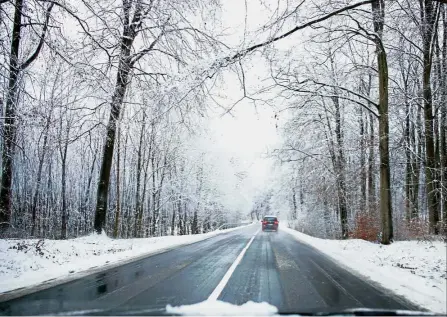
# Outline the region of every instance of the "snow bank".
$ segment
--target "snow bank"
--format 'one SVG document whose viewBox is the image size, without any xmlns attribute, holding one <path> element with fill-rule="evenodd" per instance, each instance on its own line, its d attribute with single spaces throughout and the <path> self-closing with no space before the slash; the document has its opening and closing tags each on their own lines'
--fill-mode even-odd
<svg viewBox="0 0 447 317">
<path fill-rule="evenodd" d="M 240 306 L 225 302 L 216 300 L 207 300 L 200 303 L 189 305 L 185 305 L 174 307 L 168 304 L 165 311 L 169 314 L 176 314 L 190 316 L 247 316 L 245 315 L 254 316 L 269 316 L 277 314 L 278 310 L 276 307 L 265 302 L 257 303 L 250 301 Z"/>
<path fill-rule="evenodd" d="M 70 278 L 75 275 L 80 278 L 80 273 L 85 273 L 95 268 L 104 269 L 120 262 L 124 263 L 166 249 L 192 243 L 212 237 L 222 233 L 233 231 L 242 228 L 238 227 L 224 230 L 219 230 L 204 234 L 133 239 L 113 239 L 103 235 L 94 234 L 84 237 L 66 240 L 11 239 L 0 240 L 0 293 L 37 285 L 49 280 Z"/>
<path fill-rule="evenodd" d="M 447 265 L 446 260 L 447 254 L 446 243 L 439 241 L 399 241 L 387 246 L 371 243 L 360 239 L 342 240 L 331 240 L 315 238 L 289 228 L 283 228 L 282 230 L 292 235 L 298 240 L 306 243 L 318 249 L 350 269 L 365 276 L 400 295 L 407 298 L 416 304 L 437 313 L 447 313 L 447 290 L 446 271 Z"/>
</svg>

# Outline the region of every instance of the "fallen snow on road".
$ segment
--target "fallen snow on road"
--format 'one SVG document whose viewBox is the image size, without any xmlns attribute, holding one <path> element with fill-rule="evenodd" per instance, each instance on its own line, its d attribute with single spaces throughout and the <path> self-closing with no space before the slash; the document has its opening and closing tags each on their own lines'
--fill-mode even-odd
<svg viewBox="0 0 447 317">
<path fill-rule="evenodd" d="M 172 307 L 171 305 L 167 305 L 166 310 L 167 314 L 175 314 L 187 316 L 247 316 L 245 315 L 254 316 L 270 316 L 275 315 L 279 312 L 276 307 L 265 302 L 257 303 L 249 301 L 241 305 L 240 306 L 225 302 L 216 300 L 208 300 L 195 304 Z"/>
<path fill-rule="evenodd" d="M 293 235 L 297 239 L 318 249 L 350 269 L 365 276 L 400 295 L 405 297 L 416 304 L 437 313 L 447 313 L 447 280 L 446 271 L 447 265 L 446 260 L 447 254 L 446 243 L 439 241 L 399 241 L 387 246 L 371 243 L 360 239 L 342 240 L 331 240 L 315 238 L 289 228 L 283 228 L 282 230 Z"/>
<path fill-rule="evenodd" d="M 127 261 L 165 249 L 192 243 L 227 232 L 240 229 L 240 227 L 230 229 L 213 231 L 205 234 L 134 239 L 112 239 L 104 235 L 93 234 L 88 236 L 74 239 L 64 240 L 11 239 L 0 240 L 0 294 L 12 290 L 36 285 L 49 280 L 66 278 L 78 273 L 95 268 L 105 268 L 113 264 Z"/>
</svg>

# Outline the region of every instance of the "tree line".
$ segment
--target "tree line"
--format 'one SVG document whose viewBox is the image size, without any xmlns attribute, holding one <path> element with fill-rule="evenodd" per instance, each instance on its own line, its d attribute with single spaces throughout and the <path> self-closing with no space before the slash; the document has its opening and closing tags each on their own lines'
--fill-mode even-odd
<svg viewBox="0 0 447 317">
<path fill-rule="evenodd" d="M 76 2 L 17 0 L 1 2 L 2 39 L 2 91 L 4 96 L 2 126 L 2 184 L 0 194 L 0 220 L 3 236 L 26 236 L 64 238 L 104 231 L 112 237 L 143 237 L 173 234 L 193 234 L 214 230 L 225 222 L 237 222 L 239 215 L 222 203 L 222 194 L 211 172 L 215 167 L 206 153 L 194 153 L 188 145 L 204 126 L 201 122 L 207 109 L 205 77 L 212 75 L 212 67 L 202 67 L 221 45 L 202 20 L 195 14 L 197 10 L 212 16 L 215 5 L 214 1 L 204 2 L 123 0 L 121 4 L 114 1 L 80 1 Z"/>
<path fill-rule="evenodd" d="M 285 107 L 278 107 L 278 114 L 283 122 L 281 147 L 271 153 L 285 173 L 281 174 L 280 188 L 289 188 L 288 196 L 280 195 L 291 221 L 303 230 L 325 237 L 359 237 L 388 244 L 395 238 L 399 239 L 441 234 L 447 227 L 447 146 L 446 139 L 447 117 L 447 8 L 445 3 L 430 0 L 418 1 L 371 1 L 368 7 L 342 14 L 312 30 L 305 44 L 305 53 L 300 58 L 286 50 L 274 52 L 269 56 L 272 72 L 273 88 L 284 101 Z"/>
<path fill-rule="evenodd" d="M 346 239 L 366 216 L 366 228 L 377 228 L 382 243 L 391 243 L 397 224 L 427 223 L 430 234 L 440 234 L 446 219 L 446 3 L 434 0 L 398 1 L 373 0 L 324 4 L 308 1 L 277 3 L 272 18 L 255 33 L 264 39 L 250 46 L 233 49 L 222 43 L 217 12 L 222 5 L 217 1 L 170 1 L 154 0 L 92 1 L 2 0 L 0 4 L 1 30 L 1 83 L 3 100 L 0 217 L 2 234 L 9 235 L 16 231 L 34 236 L 68 237 L 103 230 L 116 237 L 134 237 L 205 232 L 226 221 L 237 219 L 237 212 L 225 209 L 217 184 L 213 180 L 213 165 L 205 160 L 190 160 L 188 139 L 197 131 L 210 106 L 211 90 L 223 69 L 232 69 L 244 78 L 243 61 L 260 50 L 270 65 L 271 88 L 275 101 L 284 100 L 285 108 L 277 108 L 285 141 L 273 154 L 288 172 L 280 178 L 279 184 L 288 188 L 288 195 L 281 194 L 293 220 L 303 216 Z M 310 38 L 299 49 L 283 50 L 276 44 L 295 39 L 297 34 L 306 34 Z"/>
</svg>

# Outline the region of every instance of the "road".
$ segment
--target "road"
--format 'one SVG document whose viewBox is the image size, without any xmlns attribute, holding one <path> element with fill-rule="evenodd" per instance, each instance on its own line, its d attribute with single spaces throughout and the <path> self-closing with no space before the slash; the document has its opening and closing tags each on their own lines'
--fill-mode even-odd
<svg viewBox="0 0 447 317">
<path fill-rule="evenodd" d="M 280 312 L 326 312 L 358 307 L 390 309 L 418 309 L 409 303 L 372 283 L 349 272 L 315 249 L 294 239 L 291 235 L 283 232 L 259 232 L 259 225 L 253 225 L 199 242 L 152 256 L 102 272 L 5 302 L 0 303 L 0 315 L 25 315 L 48 314 L 64 311 L 79 311 L 91 309 L 106 309 L 117 314 L 124 309 L 129 311 L 144 308 L 163 308 L 167 304 L 176 305 L 197 303 L 206 300 L 212 293 L 217 299 L 236 304 L 242 304 L 248 301 L 260 302 L 265 301 L 278 307 Z M 235 262 L 245 248 L 246 251 L 237 266 Z M 220 291 L 215 289 L 224 286 Z"/>
</svg>

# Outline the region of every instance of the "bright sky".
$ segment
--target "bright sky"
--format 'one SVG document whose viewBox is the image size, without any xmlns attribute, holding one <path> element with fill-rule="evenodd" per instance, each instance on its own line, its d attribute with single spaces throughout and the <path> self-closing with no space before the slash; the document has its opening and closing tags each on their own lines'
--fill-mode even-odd
<svg viewBox="0 0 447 317">
<path fill-rule="evenodd" d="M 263 105 L 255 106 L 251 100 L 244 99 L 228 114 L 223 115 L 224 109 L 217 110 L 209 123 L 209 128 L 212 133 L 211 138 L 213 143 L 207 145 L 207 150 L 217 154 L 222 154 L 222 158 L 235 156 L 242 171 L 246 171 L 247 175 L 240 187 L 240 193 L 245 201 L 243 209 L 251 207 L 252 199 L 256 192 L 268 187 L 272 161 L 265 158 L 266 151 L 274 149 L 278 142 L 278 134 L 275 126 L 274 111 L 269 106 Z M 222 20 L 228 28 L 228 33 L 232 35 L 228 38 L 232 45 L 239 44 L 244 39 L 245 11 L 245 2 L 240 0 L 225 0 L 224 4 Z M 238 77 L 234 73 L 226 72 L 219 93 L 227 96 L 219 100 L 222 106 L 229 108 L 244 95 Z M 259 86 L 257 80 L 267 76 L 267 65 L 261 61 L 254 60 L 243 64 L 246 72 L 247 86 Z M 268 15 L 261 16 L 260 11 L 253 11 L 253 7 L 249 7 L 250 13 L 247 20 L 247 30 L 253 30 L 261 26 L 263 22 L 267 20 Z M 250 6 L 254 5 L 260 8 L 259 1 L 250 1 Z"/>
<path fill-rule="evenodd" d="M 256 112 L 251 104 L 245 102 L 238 105 L 233 117 L 229 115 L 223 117 L 215 116 L 209 123 L 211 134 L 202 137 L 206 138 L 202 145 L 213 160 L 212 164 L 217 167 L 213 172 L 213 176 L 217 179 L 217 183 L 220 189 L 226 196 L 224 203 L 229 207 L 241 210 L 244 214 L 248 212 L 252 206 L 252 201 L 257 192 L 262 191 L 270 185 L 271 168 L 272 160 L 265 158 L 265 153 L 273 148 L 277 142 L 277 135 L 274 123 L 272 110 L 265 108 Z M 236 173 L 245 173 L 245 177 L 236 189 L 237 180 Z"/>
<path fill-rule="evenodd" d="M 227 115 L 223 117 L 218 116 L 213 119 L 210 124 L 214 133 L 214 138 L 216 142 L 215 147 L 228 154 L 239 158 L 241 165 L 247 169 L 254 181 L 264 181 L 269 165 L 268 160 L 262 158 L 266 152 L 276 145 L 278 137 L 273 118 L 274 114 L 272 110 L 266 107 L 259 107 L 256 112 L 253 105 L 248 101 L 238 103 L 233 113 L 234 117 Z"/>
</svg>

